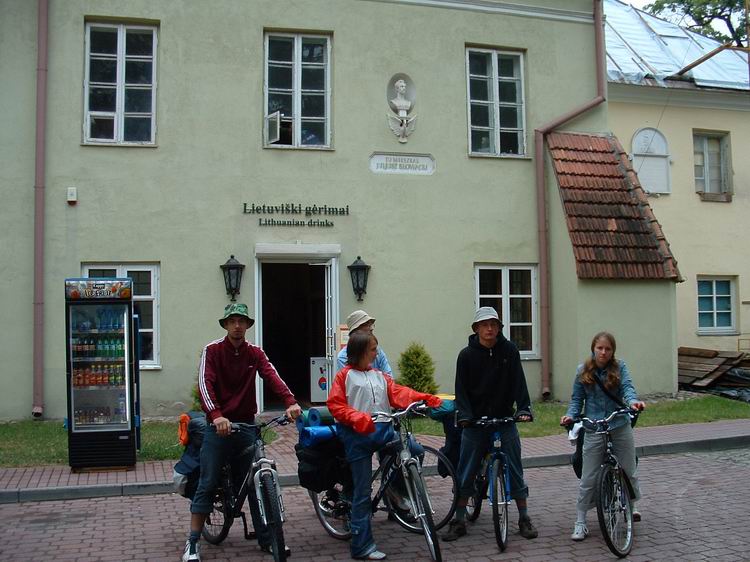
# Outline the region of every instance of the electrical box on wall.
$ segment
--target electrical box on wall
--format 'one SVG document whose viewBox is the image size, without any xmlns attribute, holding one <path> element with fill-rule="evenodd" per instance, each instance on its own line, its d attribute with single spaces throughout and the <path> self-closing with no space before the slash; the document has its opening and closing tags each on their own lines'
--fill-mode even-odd
<svg viewBox="0 0 750 562">
<path fill-rule="evenodd" d="M 75 205 L 77 202 L 77 188 L 75 187 L 67 187 L 67 201 L 69 205 Z"/>
</svg>

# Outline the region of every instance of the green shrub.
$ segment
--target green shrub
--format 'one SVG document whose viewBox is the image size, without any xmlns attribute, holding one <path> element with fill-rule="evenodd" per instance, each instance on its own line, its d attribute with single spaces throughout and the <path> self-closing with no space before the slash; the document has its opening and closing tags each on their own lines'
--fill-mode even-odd
<svg viewBox="0 0 750 562">
<path fill-rule="evenodd" d="M 434 394 L 438 391 L 438 386 L 434 378 L 435 366 L 433 360 L 423 345 L 412 341 L 400 356 L 398 361 L 399 375 L 397 383 L 411 388 L 418 391 Z"/>
</svg>

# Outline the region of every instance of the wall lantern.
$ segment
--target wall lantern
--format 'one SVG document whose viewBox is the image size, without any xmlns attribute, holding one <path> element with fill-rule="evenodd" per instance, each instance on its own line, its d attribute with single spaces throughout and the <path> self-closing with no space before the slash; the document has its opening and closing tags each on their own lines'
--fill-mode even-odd
<svg viewBox="0 0 750 562">
<path fill-rule="evenodd" d="M 240 293 L 240 290 L 242 275 L 245 265 L 237 261 L 233 255 L 231 255 L 229 260 L 220 266 L 223 272 L 224 280 L 227 293 L 231 298 L 232 301 L 236 301 L 235 296 Z"/>
<path fill-rule="evenodd" d="M 357 256 L 357 258 L 351 265 L 347 266 L 350 272 L 351 276 L 353 292 L 357 295 L 358 301 L 362 301 L 362 295 L 366 293 L 367 283 L 369 271 L 371 266 L 362 261 L 361 256 Z"/>
</svg>

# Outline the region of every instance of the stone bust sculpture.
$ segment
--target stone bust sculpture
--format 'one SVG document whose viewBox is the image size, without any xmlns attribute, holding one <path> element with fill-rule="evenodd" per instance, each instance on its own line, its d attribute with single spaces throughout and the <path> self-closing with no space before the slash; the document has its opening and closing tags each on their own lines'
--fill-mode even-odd
<svg viewBox="0 0 750 562">
<path fill-rule="evenodd" d="M 412 102 L 405 97 L 407 85 L 404 79 L 399 79 L 393 84 L 396 92 L 396 97 L 390 100 L 391 103 L 398 112 L 399 116 L 405 116 L 411 107 Z"/>
</svg>

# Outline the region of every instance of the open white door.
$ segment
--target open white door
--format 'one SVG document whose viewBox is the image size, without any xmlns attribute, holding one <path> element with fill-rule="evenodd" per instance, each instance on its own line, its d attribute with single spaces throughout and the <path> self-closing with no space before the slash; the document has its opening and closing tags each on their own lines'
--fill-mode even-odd
<svg viewBox="0 0 750 562">
<path fill-rule="evenodd" d="M 337 368 L 337 349 L 335 337 L 338 321 L 338 262 L 337 258 L 331 258 L 326 264 L 325 282 L 326 330 L 325 334 L 326 340 L 326 353 L 328 382 L 326 395 L 330 390 Z"/>
<path fill-rule="evenodd" d="M 254 305 L 255 315 L 255 344 L 263 349 L 262 334 L 262 328 L 263 324 L 262 313 L 262 285 L 261 262 L 256 256 L 255 265 L 255 301 Z M 263 382 L 261 376 L 256 376 L 255 385 L 256 398 L 258 413 L 264 412 L 264 401 Z"/>
</svg>

